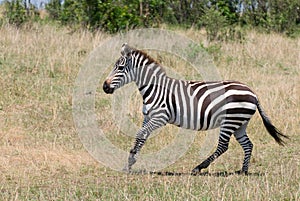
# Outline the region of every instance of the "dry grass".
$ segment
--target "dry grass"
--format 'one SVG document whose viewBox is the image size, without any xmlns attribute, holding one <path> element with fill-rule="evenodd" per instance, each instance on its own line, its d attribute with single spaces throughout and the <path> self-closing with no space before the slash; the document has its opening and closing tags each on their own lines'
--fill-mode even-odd
<svg viewBox="0 0 300 201">
<path fill-rule="evenodd" d="M 108 36 L 101 33 L 92 34 L 85 32 L 70 33 L 65 29 L 46 25 L 42 26 L 33 24 L 30 29 L 18 30 L 9 26 L 1 27 L 0 32 L 0 153 L 0 182 L 1 200 L 108 200 L 228 200 L 300 200 L 299 169 L 300 164 L 299 147 L 300 138 L 299 93 L 300 81 L 299 77 L 300 65 L 300 39 L 290 39 L 274 34 L 267 35 L 249 32 L 244 43 L 224 43 L 214 53 L 217 67 L 224 79 L 238 80 L 248 84 L 256 91 L 266 111 L 276 126 L 292 138 L 286 147 L 279 147 L 266 132 L 259 117 L 255 116 L 247 130 L 254 144 L 254 148 L 249 177 L 229 174 L 240 168 L 243 155 L 242 150 L 237 143 L 233 140 L 227 153 L 218 159 L 208 170 L 211 174 L 199 176 L 189 176 L 189 171 L 199 162 L 198 153 L 200 143 L 196 141 L 187 154 L 164 171 L 185 173 L 181 175 L 170 176 L 154 174 L 129 175 L 113 171 L 94 161 L 82 146 L 73 125 L 72 114 L 72 87 L 80 67 L 87 55 Z M 98 100 L 96 109 L 109 115 L 109 97 L 99 89 L 97 93 Z M 205 33 L 193 30 L 178 32 L 206 45 Z M 146 144 L 145 149 L 156 149 L 160 142 L 171 139 L 167 134 L 165 138 L 160 135 L 157 139 L 153 138 Z M 110 137 L 126 149 L 133 143 L 125 137 L 117 139 L 112 128 Z M 98 120 L 102 127 L 111 127 L 112 123 L 103 115 L 98 114 Z M 133 117 L 139 112 L 132 111 Z M 200 133 L 196 138 L 201 141 Z M 117 136 L 123 136 L 119 132 Z"/>
</svg>

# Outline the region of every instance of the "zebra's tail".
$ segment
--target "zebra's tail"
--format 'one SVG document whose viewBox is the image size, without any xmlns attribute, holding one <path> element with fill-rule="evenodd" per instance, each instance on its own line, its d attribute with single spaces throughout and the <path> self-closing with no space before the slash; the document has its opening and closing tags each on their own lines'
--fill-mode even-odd
<svg viewBox="0 0 300 201">
<path fill-rule="evenodd" d="M 288 136 L 283 134 L 273 125 L 268 117 L 265 113 L 260 104 L 258 100 L 257 103 L 257 107 L 260 115 L 263 121 L 263 123 L 266 128 L 268 132 L 275 140 L 278 144 L 284 146 L 285 142 L 283 141 L 281 137 L 288 138 L 286 139 L 290 138 Z"/>
</svg>

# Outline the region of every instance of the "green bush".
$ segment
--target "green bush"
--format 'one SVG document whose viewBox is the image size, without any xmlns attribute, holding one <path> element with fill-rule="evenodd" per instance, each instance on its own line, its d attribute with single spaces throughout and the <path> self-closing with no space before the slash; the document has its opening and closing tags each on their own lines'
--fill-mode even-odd
<svg viewBox="0 0 300 201">
<path fill-rule="evenodd" d="M 52 0 L 45 6 L 49 16 L 48 20 L 56 21 L 63 25 L 69 26 L 75 29 L 102 30 L 111 33 L 113 33 L 138 27 L 158 27 L 163 24 L 187 28 L 193 26 L 200 28 L 204 27 L 207 32 L 209 40 L 231 40 L 242 39 L 243 32 L 240 28 L 245 26 L 260 29 L 267 32 L 273 31 L 283 33 L 289 36 L 296 36 L 300 34 L 300 4 L 299 0 L 261 0 L 257 1 L 249 0 L 204 0 L 200 1 L 190 0 L 109 0 L 65 0 L 62 5 L 59 0 Z M 5 3 L 5 10 L 4 17 L 0 19 L 0 23 L 8 22 L 17 26 L 21 26 L 25 23 L 32 20 L 40 19 L 35 17 L 36 9 L 32 6 L 27 9 L 24 4 L 25 0 L 7 0 Z"/>
<path fill-rule="evenodd" d="M 133 10 L 136 9 L 133 5 L 126 5 L 122 6 L 118 4 L 111 1 L 106 1 L 104 2 L 100 1 L 70 0 L 66 0 L 63 5 L 59 3 L 59 0 L 52 0 L 46 7 L 49 13 L 51 19 L 60 21 L 64 25 L 68 25 L 74 28 L 87 28 L 91 30 L 100 29 L 112 33 L 122 30 L 126 29 L 133 28 L 140 25 L 139 17 L 134 14 Z"/>
<path fill-rule="evenodd" d="M 300 3 L 299 1 L 289 0 L 278 0 L 276 1 L 271 1 L 270 4 L 270 10 L 268 18 L 269 25 L 271 30 L 273 30 L 277 32 L 285 33 L 288 35 L 292 35 L 297 29 L 297 19 L 298 21 L 298 26 L 300 22 Z"/>
<path fill-rule="evenodd" d="M 18 27 L 22 26 L 27 20 L 28 22 L 29 17 L 27 9 L 26 10 L 24 3 L 23 5 L 22 0 L 14 0 L 10 1 L 6 1 L 4 2 L 5 8 L 4 16 L 8 21 L 8 23 L 15 25 Z"/>
<path fill-rule="evenodd" d="M 244 25 L 249 25 L 253 27 L 256 27 L 264 31 L 269 32 L 273 31 L 274 32 L 284 33 L 289 36 L 291 36 L 298 32 L 300 28 L 300 4 L 299 0 L 275 0 L 269 1 L 265 0 L 257 1 L 257 3 L 254 7 L 252 0 L 246 0 L 244 4 L 244 10 L 243 14 L 240 18 L 240 22 Z"/>
<path fill-rule="evenodd" d="M 205 13 L 200 19 L 200 26 L 204 26 L 206 30 L 207 34 L 207 37 L 209 41 L 216 40 L 220 35 L 224 31 L 228 24 L 226 17 L 222 15 L 222 13 L 214 7 L 210 7 L 212 8 L 206 8 L 204 13 Z"/>
</svg>

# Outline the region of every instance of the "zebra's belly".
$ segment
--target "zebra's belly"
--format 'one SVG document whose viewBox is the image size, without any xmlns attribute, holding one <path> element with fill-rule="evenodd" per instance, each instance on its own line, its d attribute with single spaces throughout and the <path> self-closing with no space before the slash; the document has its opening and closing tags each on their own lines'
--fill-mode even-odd
<svg viewBox="0 0 300 201">
<path fill-rule="evenodd" d="M 173 124 L 179 127 L 187 129 L 196 130 L 208 130 L 217 128 L 221 126 L 221 123 L 224 118 L 222 117 L 218 117 L 215 119 L 209 122 L 206 122 L 205 125 L 203 120 L 202 122 L 200 118 L 199 118 L 192 120 L 190 118 L 186 117 L 182 117 L 181 121 L 176 121 L 170 124 Z"/>
</svg>

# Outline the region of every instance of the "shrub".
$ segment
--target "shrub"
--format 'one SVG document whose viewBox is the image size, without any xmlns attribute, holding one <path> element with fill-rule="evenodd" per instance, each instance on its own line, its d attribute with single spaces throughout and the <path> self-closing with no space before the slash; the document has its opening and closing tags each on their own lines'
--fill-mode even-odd
<svg viewBox="0 0 300 201">
<path fill-rule="evenodd" d="M 223 16 L 219 10 L 214 7 L 210 7 L 212 8 L 206 8 L 204 13 L 205 13 L 200 19 L 200 21 L 198 25 L 206 27 L 205 28 L 207 33 L 207 37 L 209 41 L 215 40 L 218 39 L 219 35 L 225 30 L 228 24 L 228 23 L 225 16 Z"/>
<path fill-rule="evenodd" d="M 63 25 L 67 25 L 76 28 L 87 28 L 91 30 L 100 29 L 112 33 L 122 30 L 138 26 L 140 25 L 139 17 L 134 14 L 132 14 L 134 9 L 133 5 L 128 5 L 122 6 L 116 3 L 112 3 L 112 1 L 108 1 L 104 2 L 100 1 L 70 0 L 65 0 L 64 4 L 61 4 L 59 0 L 52 0 L 46 7 L 49 13 L 51 19 L 60 21 Z"/>
<path fill-rule="evenodd" d="M 8 20 L 8 23 L 15 25 L 18 27 L 19 27 L 25 23 L 28 19 L 29 17 L 27 13 L 28 12 L 21 0 L 15 0 L 11 1 L 7 1 L 4 3 L 5 7 L 4 17 Z"/>
</svg>

